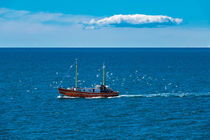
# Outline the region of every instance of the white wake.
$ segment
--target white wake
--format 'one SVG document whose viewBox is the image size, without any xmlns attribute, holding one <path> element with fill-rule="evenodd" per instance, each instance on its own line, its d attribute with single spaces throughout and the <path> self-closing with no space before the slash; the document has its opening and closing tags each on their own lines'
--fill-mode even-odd
<svg viewBox="0 0 210 140">
<path fill-rule="evenodd" d="M 165 93 L 149 94 L 124 94 L 117 96 L 111 97 L 107 97 L 108 99 L 113 98 L 132 98 L 141 97 L 145 98 L 145 97 L 149 98 L 156 97 L 180 97 L 195 96 L 210 96 L 210 92 L 206 92 L 208 93 Z M 80 98 L 78 97 L 73 97 L 60 95 L 58 96 L 57 97 L 57 98 L 62 99 L 67 99 Z M 88 97 L 86 98 L 84 99 L 96 99 L 107 98 L 105 97 Z"/>
</svg>

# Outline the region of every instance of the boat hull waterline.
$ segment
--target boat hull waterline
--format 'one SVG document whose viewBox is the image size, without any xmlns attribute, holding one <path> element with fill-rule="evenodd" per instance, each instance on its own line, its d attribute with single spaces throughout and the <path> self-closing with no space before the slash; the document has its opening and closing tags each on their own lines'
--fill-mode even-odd
<svg viewBox="0 0 210 140">
<path fill-rule="evenodd" d="M 118 96 L 119 94 L 119 92 L 108 92 L 110 93 L 102 92 L 97 93 L 95 92 L 88 92 L 76 91 L 68 89 L 59 88 L 59 90 L 58 88 L 60 94 L 71 97 L 82 97 L 86 98 L 97 97 L 111 97 Z"/>
</svg>

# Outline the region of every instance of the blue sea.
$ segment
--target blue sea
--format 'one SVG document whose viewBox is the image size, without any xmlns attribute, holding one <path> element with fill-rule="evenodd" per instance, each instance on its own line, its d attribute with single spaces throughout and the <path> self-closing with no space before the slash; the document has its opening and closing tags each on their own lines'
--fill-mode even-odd
<svg viewBox="0 0 210 140">
<path fill-rule="evenodd" d="M 89 49 L 45 49 L 16 49 L 0 49 L 0 139 L 106 139 L 209 139 L 210 135 L 210 49 L 122 49 L 107 49 L 103 48 L 99 49 L 95 48 Z M 120 92 L 120 96 L 109 98 L 59 98 L 57 87 L 64 87 L 66 88 L 75 86 L 75 59 L 78 58 L 78 83 L 79 87 L 93 87 L 94 85 L 102 83 L 102 65 L 106 64 L 106 84 L 114 90 Z"/>
</svg>

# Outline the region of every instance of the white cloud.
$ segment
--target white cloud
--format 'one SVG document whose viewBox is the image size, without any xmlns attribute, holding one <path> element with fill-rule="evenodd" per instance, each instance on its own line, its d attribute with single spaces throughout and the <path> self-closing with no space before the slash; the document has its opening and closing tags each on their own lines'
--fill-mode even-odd
<svg viewBox="0 0 210 140">
<path fill-rule="evenodd" d="M 0 17 L 7 19 L 16 18 L 17 18 L 21 17 L 30 13 L 29 11 L 19 10 L 13 10 L 5 8 L 0 8 Z"/>
<path fill-rule="evenodd" d="M 6 22 L 10 21 L 29 23 L 50 24 L 56 24 L 58 25 L 59 23 L 63 24 L 71 24 L 75 23 L 75 24 L 79 23 L 83 20 L 89 20 L 90 18 L 89 16 L 75 15 L 59 13 L 38 12 L 34 12 L 19 10 L 13 10 L 5 8 L 0 8 L 0 22 Z"/>
<path fill-rule="evenodd" d="M 182 19 L 178 18 L 173 18 L 168 16 L 158 15 L 147 15 L 139 14 L 135 14 L 133 15 L 115 15 L 110 17 L 106 17 L 98 20 L 96 19 L 91 19 L 88 23 L 84 23 L 88 28 L 99 27 L 115 26 L 116 27 L 157 27 L 165 25 L 176 25 L 181 23 L 182 21 Z"/>
<path fill-rule="evenodd" d="M 115 27 L 134 27 L 138 28 L 147 27 L 157 27 L 175 25 L 182 23 L 182 19 L 178 18 L 173 18 L 168 16 L 156 15 L 145 15 L 141 14 L 127 15 L 115 15 L 110 17 L 106 17 L 101 19 L 97 19 L 97 17 L 94 17 L 82 15 L 75 15 L 59 13 L 39 12 L 33 12 L 21 10 L 13 10 L 5 8 L 0 8 L 0 23 L 14 22 L 23 23 L 49 24 L 56 25 L 60 25 L 67 24 L 65 25 L 81 24 L 88 28 L 92 29 L 97 28 L 110 26 Z"/>
</svg>

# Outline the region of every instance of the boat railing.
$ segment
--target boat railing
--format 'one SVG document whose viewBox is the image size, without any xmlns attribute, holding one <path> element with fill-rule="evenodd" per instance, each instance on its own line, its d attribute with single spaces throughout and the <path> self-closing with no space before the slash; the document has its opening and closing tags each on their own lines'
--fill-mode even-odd
<svg viewBox="0 0 210 140">
<path fill-rule="evenodd" d="M 75 91 L 88 92 L 100 92 L 100 89 L 96 88 L 71 88 Z"/>
<path fill-rule="evenodd" d="M 108 88 L 107 88 L 103 90 L 100 89 L 102 88 L 74 88 L 76 87 L 70 89 L 74 91 L 87 92 L 93 92 L 97 93 L 102 92 L 108 92 L 112 93 L 114 91 L 112 89 Z"/>
<path fill-rule="evenodd" d="M 74 88 L 78 90 L 85 89 L 97 89 L 95 88 Z"/>
</svg>

